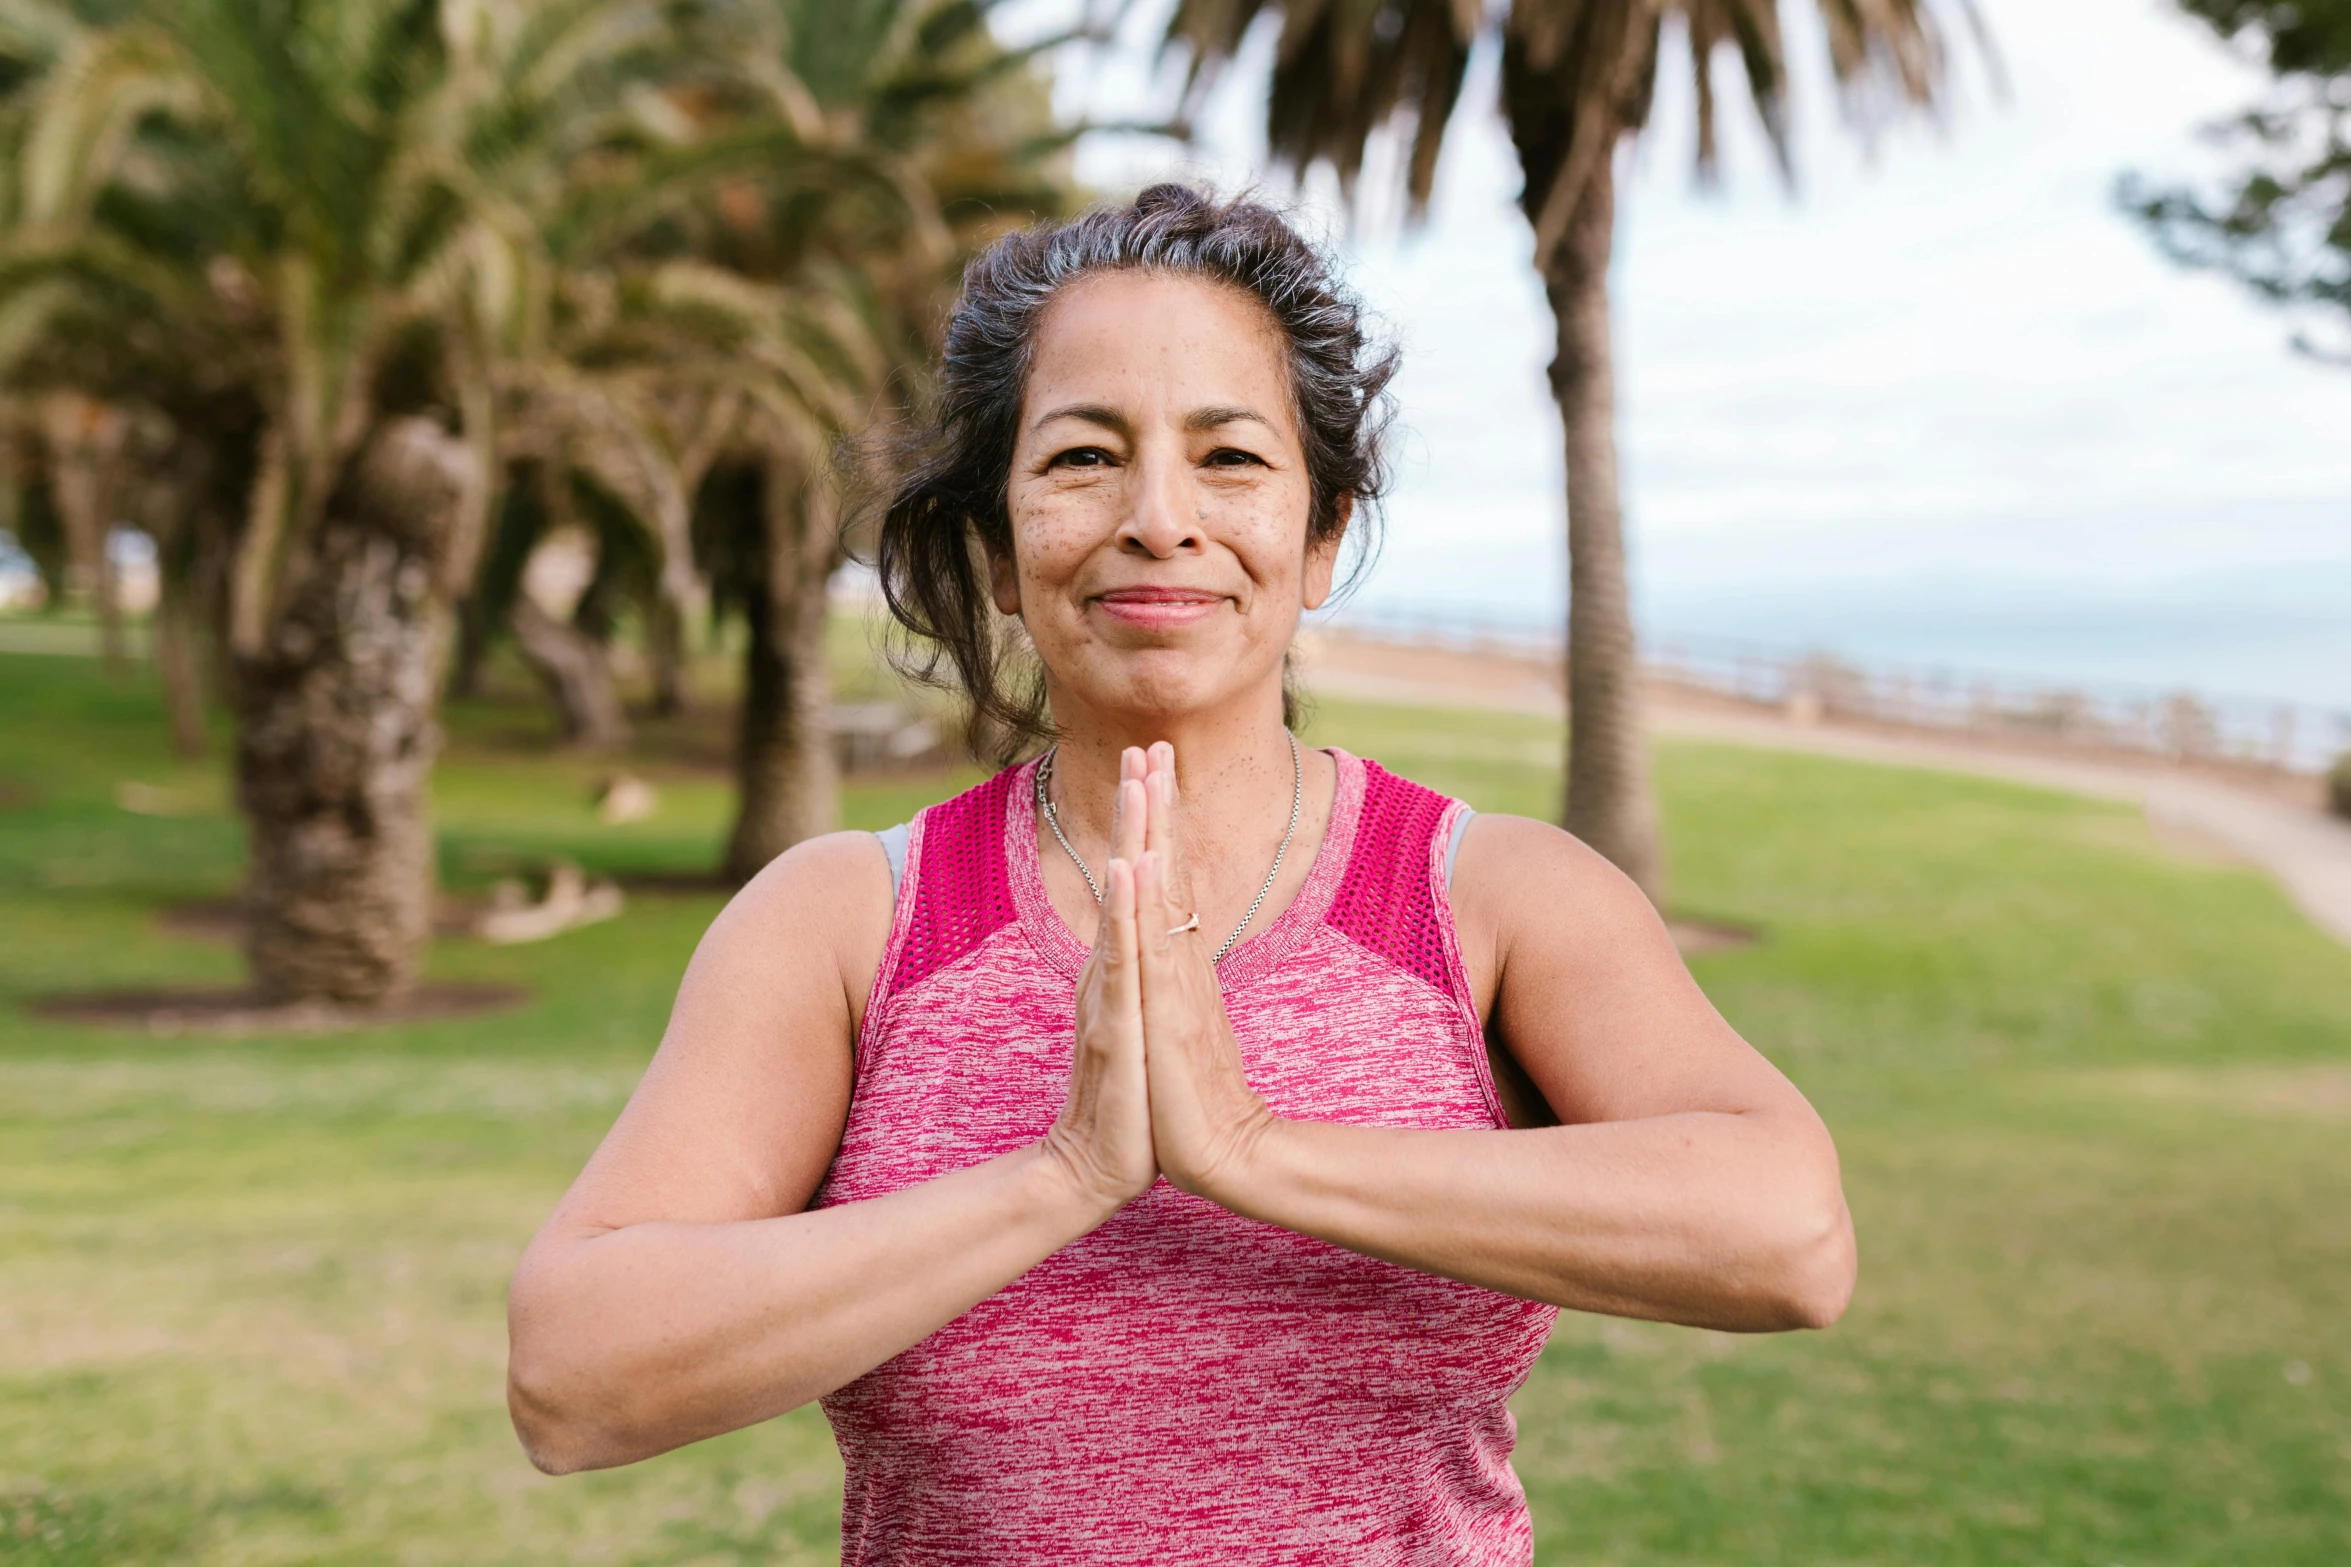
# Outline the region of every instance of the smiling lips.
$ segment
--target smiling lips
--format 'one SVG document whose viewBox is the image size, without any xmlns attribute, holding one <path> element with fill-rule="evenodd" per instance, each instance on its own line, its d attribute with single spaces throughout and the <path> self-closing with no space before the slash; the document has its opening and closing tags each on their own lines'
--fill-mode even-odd
<svg viewBox="0 0 2351 1567">
<path fill-rule="evenodd" d="M 1226 596 L 1196 589 L 1139 587 L 1109 591 L 1095 600 L 1111 618 L 1137 627 L 1172 628 L 1189 625 L 1208 618 L 1227 602 Z"/>
</svg>

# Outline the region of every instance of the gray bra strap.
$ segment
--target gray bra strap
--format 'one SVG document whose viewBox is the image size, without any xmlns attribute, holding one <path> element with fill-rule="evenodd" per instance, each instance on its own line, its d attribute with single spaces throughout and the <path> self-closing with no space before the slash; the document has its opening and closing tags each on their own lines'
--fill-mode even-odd
<svg viewBox="0 0 2351 1567">
<path fill-rule="evenodd" d="M 893 888 L 893 901 L 894 905 L 903 881 L 908 843 L 909 829 L 908 824 L 900 823 L 875 834 L 888 860 Z"/>
<path fill-rule="evenodd" d="M 1465 806 L 1451 828 L 1445 859 L 1445 880 L 1448 890 L 1452 884 L 1455 863 L 1467 828 L 1472 817 L 1476 814 L 1474 810 Z"/>
</svg>

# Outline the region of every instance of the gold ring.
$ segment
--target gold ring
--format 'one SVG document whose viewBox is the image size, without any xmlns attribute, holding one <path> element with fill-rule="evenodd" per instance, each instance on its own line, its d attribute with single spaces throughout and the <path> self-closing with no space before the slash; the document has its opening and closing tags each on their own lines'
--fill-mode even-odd
<svg viewBox="0 0 2351 1567">
<path fill-rule="evenodd" d="M 1171 936 L 1197 930 L 1200 926 L 1199 917 L 1196 910 L 1185 923 L 1166 931 L 1167 936 Z"/>
</svg>

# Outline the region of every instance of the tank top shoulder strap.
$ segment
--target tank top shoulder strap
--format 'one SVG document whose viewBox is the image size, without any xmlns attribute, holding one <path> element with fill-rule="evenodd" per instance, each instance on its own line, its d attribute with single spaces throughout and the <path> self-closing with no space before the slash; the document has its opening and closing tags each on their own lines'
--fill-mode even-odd
<svg viewBox="0 0 2351 1567">
<path fill-rule="evenodd" d="M 1014 767 L 963 793 L 920 811 L 907 827 L 890 941 L 881 963 L 879 984 L 868 1004 L 865 1033 L 870 1036 L 888 1002 L 965 957 L 999 929 L 1017 919 L 1005 854 L 1006 815 L 1012 789 L 1026 774 L 1026 767 Z"/>
<path fill-rule="evenodd" d="M 1455 825 L 1466 818 L 1470 807 L 1365 760 L 1362 804 L 1348 865 L 1327 916 L 1328 923 L 1350 939 L 1439 990 L 1465 1002 L 1469 998 L 1446 884 Z"/>
</svg>

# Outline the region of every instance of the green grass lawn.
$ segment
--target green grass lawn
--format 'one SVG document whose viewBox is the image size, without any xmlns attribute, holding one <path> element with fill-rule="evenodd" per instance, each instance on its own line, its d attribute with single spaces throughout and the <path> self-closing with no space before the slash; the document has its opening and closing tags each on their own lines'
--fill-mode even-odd
<svg viewBox="0 0 2351 1567">
<path fill-rule="evenodd" d="M 1699 957 L 1696 971 L 1725 1013 L 1814 1097 L 1840 1139 L 1864 1257 L 1854 1309 L 1832 1333 L 1757 1339 L 1569 1316 L 1516 1408 L 1542 1561 L 1584 1564 L 2330 1564 L 2351 1562 L 2351 963 L 2252 872 L 2171 858 L 2126 808 L 1988 782 L 1694 743 L 1658 753 L 1678 910 L 1759 931 L 1757 945 Z M 616 1473 L 546 1480 L 523 1462 L 502 1409 L 503 1287 L 514 1257 L 613 1116 L 647 1057 L 715 893 L 636 893 L 622 919 L 527 948 L 442 943 L 434 974 L 530 986 L 528 1006 L 477 1020 L 259 1043 L 149 1038 L 36 1020 L 20 1004 L 60 990 L 233 981 L 232 949 L 160 928 L 159 909 L 234 888 L 240 843 L 218 767 L 175 765 L 144 681 L 111 686 L 88 659 L 0 653 L 0 1563 L 742 1563 L 832 1559 L 840 1470 L 814 1410 Z M 538 709 L 516 696 L 458 708 L 437 787 L 445 879 L 461 889 L 550 853 L 608 870 L 691 871 L 713 864 L 728 812 L 723 725 L 706 715 L 650 733 L 631 764 L 663 790 L 651 822 L 602 828 L 587 802 L 601 765 L 554 752 Z M 1328 702 L 1310 731 L 1492 809 L 1543 813 L 1557 790 L 1555 725 Z M 960 779 L 851 787 L 849 823 L 883 826 Z M 133 815 L 116 803 L 123 780 L 147 784 L 176 816 Z"/>
</svg>

